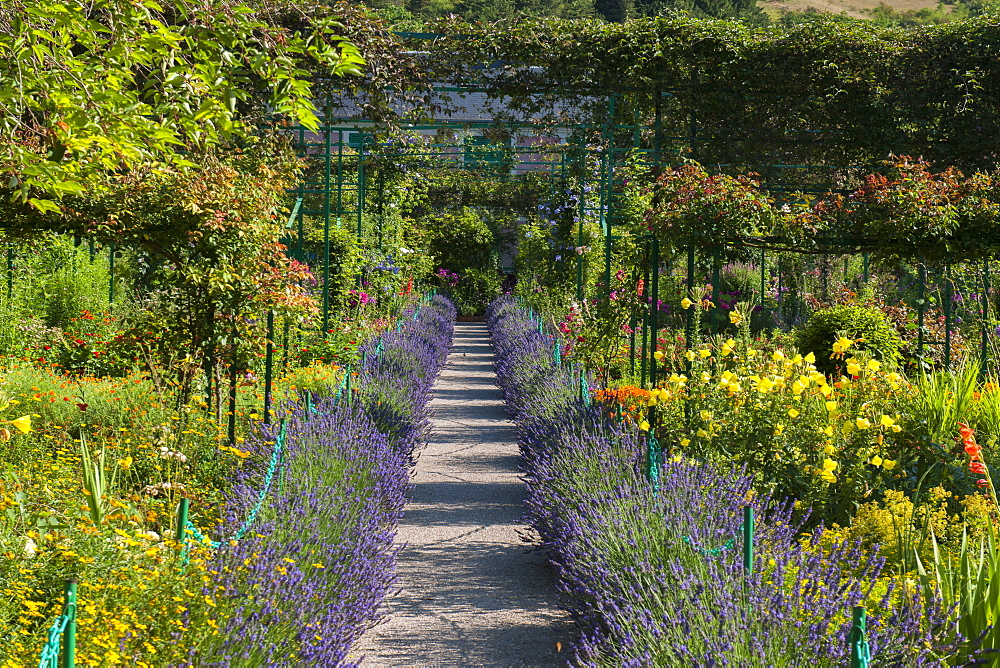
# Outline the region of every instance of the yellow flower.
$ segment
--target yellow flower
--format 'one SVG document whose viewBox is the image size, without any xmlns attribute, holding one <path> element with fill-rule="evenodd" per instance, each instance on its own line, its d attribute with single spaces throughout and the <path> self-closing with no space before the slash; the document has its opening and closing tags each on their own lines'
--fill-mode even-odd
<svg viewBox="0 0 1000 668">
<path fill-rule="evenodd" d="M 823 463 L 823 469 L 827 471 L 835 471 L 838 465 L 836 461 L 829 458 L 826 458 Z"/>
<path fill-rule="evenodd" d="M 680 443 L 681 447 L 687 447 L 690 443 L 690 439 L 684 438 L 680 440 Z"/>
<path fill-rule="evenodd" d="M 902 427 L 897 424 L 891 425 L 891 429 L 893 433 L 898 433 L 902 431 Z"/>
<path fill-rule="evenodd" d="M 804 358 L 805 362 L 809 363 L 810 364 L 814 364 L 816 361 L 816 357 L 814 353 L 810 352 Z"/>
<path fill-rule="evenodd" d="M 821 433 L 827 436 L 832 436 L 834 432 L 833 428 L 832 426 L 828 426 L 821 430 Z"/>
<path fill-rule="evenodd" d="M 766 393 L 774 388 L 775 384 L 770 378 L 762 377 L 759 382 L 757 388 L 760 393 Z"/>
<path fill-rule="evenodd" d="M 698 429 L 696 433 L 696 435 L 700 438 L 706 438 L 710 435 L 709 434 L 706 430 L 702 429 Z"/>
<path fill-rule="evenodd" d="M 829 385 L 824 383 L 820 388 L 821 393 L 824 397 L 828 397 L 833 393 L 833 388 Z"/>
<path fill-rule="evenodd" d="M 118 465 L 123 469 L 129 469 L 134 460 L 130 455 L 125 458 L 117 461 Z"/>
<path fill-rule="evenodd" d="M 723 357 L 733 352 L 736 342 L 732 339 L 728 339 L 721 347 L 721 353 Z"/>
<path fill-rule="evenodd" d="M 696 353 L 690 350 L 685 352 L 685 356 L 688 361 L 694 361 L 696 357 Z"/>
<path fill-rule="evenodd" d="M 650 427 L 650 425 L 648 421 L 643 420 L 639 425 L 639 429 L 643 431 L 648 431 Z"/>
<path fill-rule="evenodd" d="M 741 392 L 742 388 L 739 382 L 730 382 L 727 388 L 731 395 Z"/>
<path fill-rule="evenodd" d="M 832 400 L 825 401 L 825 406 L 828 412 L 832 412 L 836 410 L 838 406 L 837 402 Z"/>
<path fill-rule="evenodd" d="M 848 375 L 853 376 L 858 376 L 861 372 L 861 368 L 859 364 L 855 361 L 850 361 L 847 365 L 847 371 Z"/>
<path fill-rule="evenodd" d="M 883 464 L 883 460 L 880 456 L 876 455 L 870 460 L 870 464 L 877 467 L 882 465 Z"/>
<path fill-rule="evenodd" d="M 892 470 L 896 466 L 897 462 L 893 460 L 885 459 L 882 463 L 882 467 L 886 470 Z"/>
<path fill-rule="evenodd" d="M 772 359 L 776 362 L 780 361 L 785 358 L 783 351 L 779 350 L 776 350 L 772 355 Z"/>
<path fill-rule="evenodd" d="M 712 413 L 707 410 L 701 410 L 700 412 L 700 416 L 703 421 L 710 421 L 712 418 Z"/>
<path fill-rule="evenodd" d="M 662 360 L 664 357 L 664 353 L 661 351 L 655 351 L 653 355 L 655 360 Z"/>
<path fill-rule="evenodd" d="M 823 450 L 824 454 L 829 455 L 833 455 L 836 451 L 836 449 L 832 444 L 828 443 L 824 446 Z"/>
<path fill-rule="evenodd" d="M 884 427 L 891 428 L 895 424 L 894 419 L 887 415 L 882 415 L 880 419 L 880 424 Z"/>
<path fill-rule="evenodd" d="M 834 483 L 837 481 L 837 477 L 832 472 L 827 470 L 823 470 L 820 474 L 821 478 L 825 481 L 829 483 Z"/>
<path fill-rule="evenodd" d="M 833 351 L 838 354 L 843 353 L 852 345 L 853 341 L 845 337 L 841 337 L 835 341 L 833 345 Z"/>
<path fill-rule="evenodd" d="M 29 415 L 25 415 L 13 420 L 7 422 L 23 433 L 28 433 L 32 430 L 31 423 L 31 418 Z"/>
<path fill-rule="evenodd" d="M 748 348 L 747 350 L 747 354 L 748 358 L 754 358 L 758 354 L 758 350 Z"/>
<path fill-rule="evenodd" d="M 777 437 L 778 436 L 782 435 L 785 429 L 785 425 L 779 423 L 775 425 L 774 433 Z"/>
<path fill-rule="evenodd" d="M 742 323 L 744 319 L 743 315 L 738 312 L 734 310 L 730 312 L 729 317 L 731 324 L 739 326 Z"/>
<path fill-rule="evenodd" d="M 709 349 L 705 348 L 698 351 L 698 354 L 703 358 L 707 358 L 711 356 L 711 352 Z"/>
<path fill-rule="evenodd" d="M 872 425 L 869 419 L 857 417 L 855 421 L 856 426 L 860 430 L 864 430 L 870 428 Z"/>
<path fill-rule="evenodd" d="M 872 359 L 867 362 L 867 366 L 870 371 L 874 373 L 878 371 L 881 367 L 881 363 L 874 359 Z"/>
<path fill-rule="evenodd" d="M 689 309 L 694 303 L 692 300 L 687 297 L 684 297 L 681 301 L 681 305 L 684 310 Z"/>
<path fill-rule="evenodd" d="M 793 408 L 789 409 L 788 413 L 789 417 L 794 418 L 798 417 L 800 413 L 797 409 Z"/>
<path fill-rule="evenodd" d="M 791 387 L 792 390 L 795 395 L 800 395 L 805 390 L 805 386 L 800 380 L 796 380 Z"/>
</svg>

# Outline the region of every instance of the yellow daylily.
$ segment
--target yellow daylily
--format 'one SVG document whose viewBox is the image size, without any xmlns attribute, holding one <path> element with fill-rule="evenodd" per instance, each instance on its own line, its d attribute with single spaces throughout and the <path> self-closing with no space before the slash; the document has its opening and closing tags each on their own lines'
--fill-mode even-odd
<svg viewBox="0 0 1000 668">
<path fill-rule="evenodd" d="M 897 462 L 894 460 L 885 459 L 882 463 L 882 467 L 886 470 L 892 470 L 896 466 Z"/>
<path fill-rule="evenodd" d="M 684 310 L 688 309 L 696 302 L 694 302 L 690 299 L 688 297 L 684 297 L 681 301 L 681 305 Z"/>
<path fill-rule="evenodd" d="M 701 349 L 698 351 L 698 355 L 702 357 L 703 359 L 711 356 L 711 352 L 709 349 L 705 348 L 706 349 Z"/>
<path fill-rule="evenodd" d="M 32 430 L 31 423 L 31 418 L 29 415 L 25 415 L 10 421 L 4 422 L 13 426 L 21 432 L 26 434 Z"/>
<path fill-rule="evenodd" d="M 878 467 L 882 465 L 884 460 L 879 456 L 877 455 L 870 460 L 870 464 L 874 466 Z"/>
<path fill-rule="evenodd" d="M 823 469 L 827 471 L 834 471 L 838 466 L 838 462 L 829 458 L 826 458 L 823 463 Z"/>
<path fill-rule="evenodd" d="M 833 345 L 833 351 L 837 354 L 841 354 L 845 352 L 854 342 L 850 340 L 845 337 L 841 337 L 835 341 Z"/>
</svg>

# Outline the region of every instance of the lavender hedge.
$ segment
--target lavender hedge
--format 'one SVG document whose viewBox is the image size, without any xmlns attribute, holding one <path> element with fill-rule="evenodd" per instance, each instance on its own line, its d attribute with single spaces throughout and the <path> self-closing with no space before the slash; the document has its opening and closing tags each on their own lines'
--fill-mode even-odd
<svg viewBox="0 0 1000 668">
<path fill-rule="evenodd" d="M 244 666 L 347 666 L 350 646 L 379 617 L 381 606 L 394 580 L 396 552 L 393 541 L 408 489 L 412 451 L 428 430 L 428 404 L 433 383 L 447 356 L 453 332 L 454 306 L 438 296 L 415 312 L 405 312 L 398 327 L 362 347 L 364 358 L 349 398 L 315 404 L 308 418 L 300 408 L 288 418 L 285 453 L 264 507 L 243 540 L 219 548 L 211 566 L 224 593 L 218 597 L 220 629 L 215 646 L 200 651 L 202 664 Z M 225 535 L 232 535 L 256 503 L 278 428 L 264 429 L 251 445 L 257 463 L 242 472 L 228 501 Z"/>
<path fill-rule="evenodd" d="M 661 468 L 661 487 L 656 495 L 642 474 L 643 444 L 635 428 L 610 418 L 602 408 L 582 404 L 570 374 L 552 361 L 552 338 L 535 327 L 527 312 L 507 296 L 492 304 L 486 317 L 495 343 L 497 379 L 518 425 L 529 518 L 541 535 L 557 573 L 563 603 L 583 629 L 573 648 L 574 661 L 581 665 L 846 666 L 851 607 L 865 600 L 869 608 L 869 639 L 874 665 L 903 666 L 935 665 L 955 649 L 944 609 L 898 590 L 890 578 L 881 578 L 884 562 L 861 552 L 856 544 L 835 543 L 821 550 L 807 548 L 788 508 L 750 490 L 752 478 L 739 470 L 722 471 L 695 461 L 668 461 Z M 758 567 L 748 577 L 742 565 L 741 508 L 750 502 L 758 518 L 755 546 Z M 810 535 L 812 545 L 822 540 L 822 528 Z"/>
</svg>

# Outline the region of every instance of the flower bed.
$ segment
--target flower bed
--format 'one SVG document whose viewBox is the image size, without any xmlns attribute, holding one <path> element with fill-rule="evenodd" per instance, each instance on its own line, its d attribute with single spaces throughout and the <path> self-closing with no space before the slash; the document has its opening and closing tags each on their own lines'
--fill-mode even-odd
<svg viewBox="0 0 1000 668">
<path fill-rule="evenodd" d="M 497 374 L 507 402 L 518 423 L 530 518 L 540 533 L 558 573 L 563 602 L 582 626 L 583 634 L 573 647 L 575 660 L 583 665 L 845 665 L 852 606 L 865 605 L 868 610 L 868 640 L 873 658 L 883 665 L 930 665 L 958 650 L 943 605 L 922 598 L 913 587 L 889 572 L 879 554 L 818 528 L 804 535 L 790 508 L 752 489 L 753 478 L 737 467 L 730 470 L 676 457 L 660 466 L 658 491 L 645 479 L 645 439 L 630 421 L 612 418 L 602 405 L 583 405 L 570 372 L 556 366 L 551 353 L 553 342 L 512 299 L 503 298 L 493 304 L 488 315 L 497 356 Z M 751 571 L 745 569 L 742 533 L 743 505 L 753 507 L 757 519 Z"/>
<path fill-rule="evenodd" d="M 210 655 L 228 665 L 343 665 L 351 645 L 378 616 L 380 607 L 393 581 L 396 555 L 393 540 L 408 486 L 412 449 L 427 433 L 427 405 L 433 383 L 448 354 L 455 315 L 453 306 L 440 296 L 414 313 L 404 313 L 399 326 L 361 348 L 365 358 L 349 392 L 317 404 L 308 415 L 301 407 L 288 419 L 285 455 L 277 471 L 277 482 L 257 522 L 243 540 L 219 550 L 210 568 L 220 574 L 218 599 L 226 620 Z M 264 466 L 243 475 L 229 501 L 227 531 L 234 532 L 256 505 L 268 457 L 261 457 Z M 269 453 L 276 438 L 276 427 L 262 433 L 253 447 Z"/>
</svg>

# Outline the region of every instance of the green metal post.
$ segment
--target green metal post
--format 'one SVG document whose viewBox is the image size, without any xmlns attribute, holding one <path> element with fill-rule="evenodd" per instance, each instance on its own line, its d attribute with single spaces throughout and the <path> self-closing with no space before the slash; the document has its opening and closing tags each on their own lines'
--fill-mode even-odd
<svg viewBox="0 0 1000 668">
<path fill-rule="evenodd" d="M 116 248 L 114 244 L 111 244 L 109 248 L 109 303 L 114 303 L 116 297 L 115 272 L 115 262 Z"/>
<path fill-rule="evenodd" d="M 189 514 L 189 499 L 183 497 L 178 504 L 176 538 L 177 542 L 182 544 L 186 543 L 187 535 L 187 526 Z"/>
<path fill-rule="evenodd" d="M 713 251 L 712 299 L 713 303 L 711 331 L 716 334 L 720 328 L 721 324 L 722 311 L 719 302 L 719 285 L 721 281 L 721 247 L 716 246 Z"/>
<path fill-rule="evenodd" d="M 850 644 L 850 664 L 851 668 L 867 668 L 869 658 L 866 649 L 866 608 L 862 606 L 854 606 L 852 616 L 853 621 L 848 640 Z"/>
<path fill-rule="evenodd" d="M 62 640 L 62 668 L 75 668 L 76 639 L 77 625 L 77 581 L 73 579 L 67 579 L 64 586 L 64 612 L 68 617 Z"/>
<path fill-rule="evenodd" d="M 989 260 L 984 258 L 981 271 L 982 282 L 981 297 L 981 327 L 982 331 L 981 350 L 981 359 L 980 378 L 983 378 L 986 374 L 988 362 L 988 325 L 990 305 L 989 299 L 990 283 L 990 273 Z"/>
<path fill-rule="evenodd" d="M 650 315 L 648 308 L 643 319 L 641 344 L 640 359 L 640 387 L 646 387 L 647 367 L 647 340 L 648 336 Z M 644 271 L 643 293 L 642 298 L 645 303 L 649 294 L 649 263 L 646 261 Z M 646 252 L 649 254 L 651 243 L 648 236 L 645 241 Z"/>
<path fill-rule="evenodd" d="M 697 303 L 688 309 L 685 332 L 685 350 L 691 350 L 694 345 L 696 322 L 696 314 L 695 310 L 700 307 Z M 695 250 L 693 245 L 689 245 L 688 247 L 686 287 L 689 294 L 693 291 L 695 264 Z M 686 374 L 690 376 L 692 368 L 692 363 L 689 359 L 686 363 Z"/>
<path fill-rule="evenodd" d="M 760 254 L 760 288 L 759 299 L 761 310 L 763 311 L 765 302 L 766 282 L 766 258 L 765 251 L 762 247 Z"/>
<path fill-rule="evenodd" d="M 652 240 L 652 245 L 650 263 L 650 284 L 651 288 L 649 350 L 649 377 L 651 386 L 655 388 L 657 381 L 657 366 L 655 356 L 657 348 L 657 338 L 659 326 L 658 320 L 659 268 L 659 246 L 658 239 L 655 235 Z"/>
<path fill-rule="evenodd" d="M 868 253 L 863 253 L 863 281 L 866 285 L 869 281 L 869 263 L 870 257 Z"/>
<path fill-rule="evenodd" d="M 951 279 L 950 264 L 947 264 L 944 272 L 944 283 L 945 293 L 944 297 L 945 325 L 944 357 L 945 369 L 950 371 L 951 365 L 951 342 L 953 319 L 952 307 L 953 289 L 953 285 Z"/>
<path fill-rule="evenodd" d="M 265 380 L 263 412 L 263 420 L 264 424 L 270 424 L 271 405 L 272 399 L 273 373 L 274 327 L 274 314 L 272 310 L 267 311 L 266 325 L 267 329 L 267 338 L 265 360 Z"/>
<path fill-rule="evenodd" d="M 236 442 L 236 418 L 237 396 L 237 362 L 235 330 L 233 332 L 233 354 L 230 363 L 228 419 L 228 437 L 230 446 L 235 448 Z"/>
<path fill-rule="evenodd" d="M 329 328 L 330 287 L 329 283 L 330 271 L 330 235 L 331 213 L 331 153 L 332 147 L 329 120 L 325 120 L 327 127 L 324 128 L 325 144 L 324 199 L 323 222 L 324 226 L 323 285 L 323 306 L 322 329 L 325 338 Z M 330 118 L 329 109 L 324 115 L 326 119 Z"/>
<path fill-rule="evenodd" d="M 8 242 L 7 253 L 7 295 L 9 300 L 12 299 L 14 271 L 14 251 L 12 243 Z"/>
<path fill-rule="evenodd" d="M 358 173 L 357 196 L 357 208 L 356 237 L 360 245 L 363 234 L 363 214 L 365 203 L 365 180 L 364 157 L 364 141 L 365 137 L 362 134 L 358 156 Z"/>
<path fill-rule="evenodd" d="M 754 517 L 754 511 L 752 506 L 744 506 L 743 511 L 743 526 L 742 530 L 743 536 L 743 564 L 745 569 L 748 574 L 753 571 L 755 522 Z"/>
<path fill-rule="evenodd" d="M 918 355 L 922 360 L 924 351 L 924 317 L 926 305 L 925 290 L 926 292 L 926 268 L 921 258 L 918 267 L 918 277 L 919 289 L 917 305 L 918 331 Z"/>
<path fill-rule="evenodd" d="M 586 195 L 582 180 L 578 187 L 579 192 L 578 233 L 578 247 L 582 249 L 584 238 L 585 203 Z M 583 265 L 584 261 L 582 252 L 578 252 L 577 261 L 576 296 L 577 301 L 582 307 L 583 299 Z"/>
</svg>

